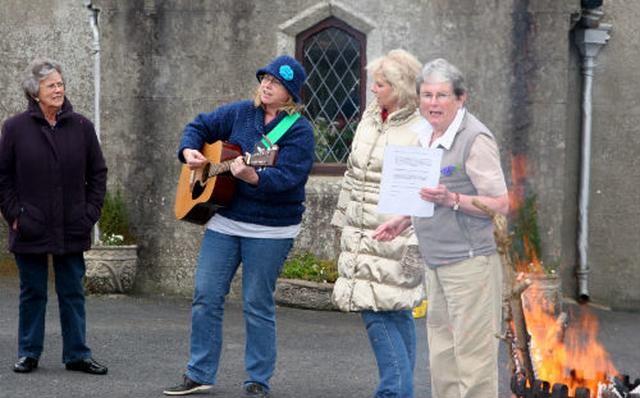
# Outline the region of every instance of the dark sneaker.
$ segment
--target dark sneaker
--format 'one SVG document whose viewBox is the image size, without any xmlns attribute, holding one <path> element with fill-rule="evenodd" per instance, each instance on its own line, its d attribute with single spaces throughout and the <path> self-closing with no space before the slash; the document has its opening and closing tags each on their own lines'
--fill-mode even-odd
<svg viewBox="0 0 640 398">
<path fill-rule="evenodd" d="M 213 387 L 212 385 L 202 384 L 196 382 L 191 379 L 185 374 L 183 377 L 183 381 L 180 385 L 173 387 L 167 389 L 163 391 L 164 394 L 173 396 L 186 395 L 199 391 L 209 390 Z"/>
<path fill-rule="evenodd" d="M 265 398 L 269 397 L 269 395 L 266 389 L 267 388 L 262 385 L 257 383 L 249 383 L 244 387 L 245 391 L 245 396 L 250 397 L 256 397 Z"/>
</svg>

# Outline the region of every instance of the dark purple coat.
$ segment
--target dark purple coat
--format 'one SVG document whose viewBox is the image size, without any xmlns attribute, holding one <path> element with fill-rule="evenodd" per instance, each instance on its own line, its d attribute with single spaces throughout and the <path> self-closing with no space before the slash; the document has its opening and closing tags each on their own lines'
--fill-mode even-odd
<svg viewBox="0 0 640 398">
<path fill-rule="evenodd" d="M 86 251 L 91 247 L 91 231 L 100 216 L 106 190 L 107 168 L 93 125 L 87 118 L 74 112 L 71 104 L 66 98 L 54 127 L 50 126 L 37 103 L 30 101 L 27 110 L 10 118 L 4 122 L 0 139 L 0 209 L 9 226 L 9 250 L 15 253 L 44 253 L 59 254 Z M 14 231 L 11 226 L 18 217 L 18 230 Z"/>
</svg>

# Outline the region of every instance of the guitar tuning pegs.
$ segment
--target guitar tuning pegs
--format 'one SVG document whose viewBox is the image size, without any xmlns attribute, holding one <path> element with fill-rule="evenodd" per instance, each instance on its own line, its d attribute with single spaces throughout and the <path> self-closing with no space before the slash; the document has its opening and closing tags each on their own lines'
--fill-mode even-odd
<svg viewBox="0 0 640 398">
<path fill-rule="evenodd" d="M 259 142 L 255 145 L 253 153 L 263 153 L 268 150 L 267 149 L 261 142 Z"/>
</svg>

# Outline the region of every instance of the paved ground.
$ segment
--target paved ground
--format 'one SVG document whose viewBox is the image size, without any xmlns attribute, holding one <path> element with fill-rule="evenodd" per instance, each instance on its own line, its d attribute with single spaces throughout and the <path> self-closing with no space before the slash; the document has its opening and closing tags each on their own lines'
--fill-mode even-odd
<svg viewBox="0 0 640 398">
<path fill-rule="evenodd" d="M 15 276 L 0 276 L 0 397 L 84 397 L 109 398 L 132 397 L 161 397 L 163 389 L 179 381 L 187 360 L 190 313 L 190 301 L 184 298 L 116 296 L 87 298 L 88 340 L 96 359 L 110 368 L 107 376 L 93 376 L 65 370 L 60 362 L 61 342 L 55 293 L 50 292 L 44 353 L 40 361 L 40 368 L 30 374 L 16 374 L 10 369 L 16 357 L 18 282 Z M 279 353 L 277 370 L 272 381 L 272 398 L 369 398 L 377 383 L 377 368 L 359 315 L 287 308 L 277 308 Z M 601 324 L 600 341 L 611 354 L 618 371 L 640 378 L 640 314 L 607 311 L 595 308 Z M 195 396 L 242 397 L 240 386 L 245 377 L 243 366 L 244 329 L 241 308 L 237 301 L 227 304 L 223 360 L 219 375 L 219 385 L 211 392 Z M 429 397 L 430 386 L 424 318 L 417 321 L 419 334 L 418 359 L 416 369 L 416 397 Z M 501 374 L 501 398 L 510 396 L 506 370 Z M 503 349 L 501 361 L 506 369 L 506 357 Z"/>
</svg>

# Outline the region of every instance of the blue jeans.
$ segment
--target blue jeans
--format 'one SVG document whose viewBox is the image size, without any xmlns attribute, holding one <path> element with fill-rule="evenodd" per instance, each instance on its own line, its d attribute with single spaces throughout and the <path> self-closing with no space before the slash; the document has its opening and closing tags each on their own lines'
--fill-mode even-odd
<svg viewBox="0 0 640 398">
<path fill-rule="evenodd" d="M 378 365 L 380 381 L 378 388 L 373 396 L 377 398 L 395 397 L 400 398 L 414 398 L 414 382 L 413 377 L 416 354 L 416 331 L 412 311 L 407 311 L 365 311 L 361 312 Z"/>
<path fill-rule="evenodd" d="M 55 274 L 55 287 L 58 299 L 63 346 L 62 363 L 68 363 L 78 361 L 92 356 L 91 351 L 86 344 L 85 335 L 86 322 L 85 313 L 85 304 L 82 280 L 85 270 L 85 264 L 82 252 L 60 255 L 53 255 L 53 266 Z M 18 335 L 18 357 L 26 356 L 39 359 L 43 350 L 43 346 L 45 330 L 45 316 L 47 300 L 48 274 L 48 254 L 14 254 L 19 271 L 20 281 L 19 326 Z"/>
<path fill-rule="evenodd" d="M 246 331 L 245 366 L 248 377 L 244 384 L 259 383 L 269 390 L 269 381 L 275 369 L 276 359 L 276 326 L 274 293 L 277 280 L 284 262 L 293 244 L 293 239 L 271 239 L 249 238 L 222 234 L 208 229 L 205 233 L 196 270 L 194 298 L 192 305 L 192 324 L 190 346 L 190 358 L 187 374 L 192 380 L 204 384 L 217 384 L 216 374 L 219 366 L 222 344 L 223 320 L 225 297 L 229 292 L 231 281 L 238 267 L 242 263 L 242 283 L 243 309 Z"/>
</svg>

